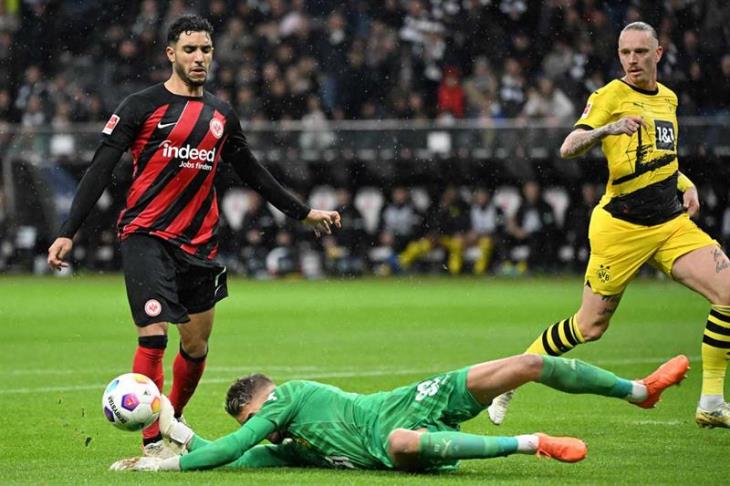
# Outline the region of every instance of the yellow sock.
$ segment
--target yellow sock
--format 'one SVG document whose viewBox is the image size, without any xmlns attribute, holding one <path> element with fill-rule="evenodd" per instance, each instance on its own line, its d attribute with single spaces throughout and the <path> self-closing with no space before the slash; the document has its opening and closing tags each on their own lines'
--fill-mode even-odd
<svg viewBox="0 0 730 486">
<path fill-rule="evenodd" d="M 403 252 L 399 255 L 399 264 L 404 268 L 409 268 L 417 259 L 431 251 L 432 247 L 431 241 L 425 238 L 423 238 L 409 243 Z"/>
<path fill-rule="evenodd" d="M 478 242 L 478 246 L 480 250 L 480 255 L 479 259 L 475 262 L 473 270 L 475 274 L 480 275 L 485 273 L 488 267 L 491 257 L 494 246 L 492 239 L 489 237 L 481 237 Z"/>
<path fill-rule="evenodd" d="M 730 354 L 730 306 L 712 305 L 704 333 L 701 350 L 703 365 L 702 395 L 724 395 L 724 382 L 728 358 Z"/>
<path fill-rule="evenodd" d="M 576 316 L 561 320 L 548 327 L 528 348 L 524 353 L 529 353 L 556 356 L 562 355 L 585 341 L 577 323 Z"/>
<path fill-rule="evenodd" d="M 448 249 L 448 258 L 447 267 L 450 274 L 455 275 L 460 274 L 463 264 L 463 239 L 459 237 L 447 237 L 442 240 L 442 244 Z"/>
</svg>

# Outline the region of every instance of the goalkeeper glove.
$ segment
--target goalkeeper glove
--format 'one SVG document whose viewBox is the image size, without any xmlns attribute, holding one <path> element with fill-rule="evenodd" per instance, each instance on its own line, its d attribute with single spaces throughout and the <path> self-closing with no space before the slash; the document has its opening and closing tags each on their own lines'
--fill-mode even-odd
<svg viewBox="0 0 730 486">
<path fill-rule="evenodd" d="M 174 409 L 168 398 L 164 395 L 161 395 L 161 408 L 158 420 L 161 434 L 164 438 L 181 446 L 185 447 L 193 437 L 194 433 L 192 429 L 185 424 L 181 422 L 174 417 Z"/>
<path fill-rule="evenodd" d="M 144 456 L 124 459 L 117 461 L 110 466 L 110 470 L 115 471 L 143 471 L 147 472 L 166 471 L 180 471 L 179 460 L 179 456 L 175 456 L 167 459 L 162 459 L 158 457 L 150 457 Z"/>
</svg>

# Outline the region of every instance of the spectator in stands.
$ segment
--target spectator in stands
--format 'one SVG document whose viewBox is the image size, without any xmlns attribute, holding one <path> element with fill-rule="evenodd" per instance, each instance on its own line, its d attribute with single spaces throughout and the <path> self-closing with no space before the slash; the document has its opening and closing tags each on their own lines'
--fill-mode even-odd
<svg viewBox="0 0 730 486">
<path fill-rule="evenodd" d="M 488 188 L 480 187 L 473 191 L 470 213 L 470 226 L 466 241 L 467 247 L 477 250 L 472 268 L 473 274 L 480 275 L 485 273 L 492 267 L 499 264 L 499 258 L 496 262 L 492 256 L 500 256 L 503 251 L 506 221 L 503 210 L 496 204 L 492 197 L 492 193 Z"/>
<path fill-rule="evenodd" d="M 396 264 L 399 269 L 409 270 L 415 262 L 427 256 L 433 250 L 439 246 L 447 252 L 446 267 L 449 273 L 453 275 L 461 273 L 462 268 L 466 234 L 470 227 L 469 209 L 455 186 L 448 186 L 440 196 L 439 202 L 432 206 L 424 220 L 423 227 L 424 235 L 410 242 L 403 252 L 399 254 Z"/>
<path fill-rule="evenodd" d="M 548 271 L 554 269 L 557 250 L 557 227 L 555 215 L 552 207 L 543 198 L 540 184 L 534 180 L 529 180 L 522 185 L 522 201 L 514 217 L 509 220 L 507 228 L 509 234 L 512 238 L 512 250 L 509 255 L 516 261 L 518 270 L 521 273 L 528 268 L 535 271 Z M 520 255 L 515 250 L 518 246 L 527 249 L 526 255 Z"/>
<path fill-rule="evenodd" d="M 574 59 L 574 53 L 573 48 L 569 42 L 562 38 L 557 38 L 551 49 L 542 60 L 542 70 L 544 75 L 552 79 L 559 79 L 567 76 L 573 65 Z"/>
<path fill-rule="evenodd" d="M 139 37 L 142 33 L 150 30 L 155 31 L 159 28 L 160 18 L 160 14 L 157 0 L 143 0 L 138 14 L 131 28 L 131 32 L 135 35 Z"/>
<path fill-rule="evenodd" d="M 346 21 L 343 15 L 338 11 L 334 11 L 327 17 L 326 28 L 315 44 L 315 50 L 321 71 L 321 97 L 325 110 L 333 112 L 337 104 L 339 89 L 338 79 L 341 73 L 341 68 L 347 64 L 347 54 L 350 42 L 346 32 Z"/>
<path fill-rule="evenodd" d="M 280 228 L 277 232 L 275 238 L 275 244 L 273 249 L 269 251 L 266 257 L 266 269 L 271 276 L 284 277 L 294 275 L 300 273 L 300 255 L 293 235 L 288 229 Z"/>
<path fill-rule="evenodd" d="M 590 246 L 588 236 L 588 231 L 591 214 L 600 197 L 599 191 L 597 185 L 591 182 L 584 182 L 581 187 L 581 191 L 579 195 L 574 195 L 571 202 L 566 211 L 563 231 L 565 242 L 571 250 L 571 266 L 574 272 L 582 272 L 586 265 L 590 251 Z"/>
<path fill-rule="evenodd" d="M 266 266 L 266 258 L 275 245 L 275 240 L 279 229 L 269 207 L 256 192 L 248 192 L 248 206 L 240 231 L 231 235 L 233 241 L 242 241 L 241 253 L 248 276 L 260 277 Z"/>
<path fill-rule="evenodd" d="M 16 72 L 20 66 L 16 60 L 17 56 L 14 44 L 13 34 L 10 32 L 0 30 L 0 65 L 2 68 L 0 71 L 0 88 L 6 89 L 12 86 L 15 82 Z"/>
<path fill-rule="evenodd" d="M 458 69 L 454 67 L 449 67 L 445 69 L 444 76 L 438 91 L 438 113 L 439 118 L 448 117 L 460 119 L 464 117 L 465 107 L 465 93 L 460 81 L 460 77 Z"/>
<path fill-rule="evenodd" d="M 241 62 L 244 50 L 250 47 L 253 47 L 255 42 L 251 33 L 247 30 L 246 25 L 240 18 L 234 16 L 229 19 L 226 25 L 226 30 L 216 39 L 215 46 L 217 61 L 223 64 L 234 64 Z"/>
<path fill-rule="evenodd" d="M 31 65 L 26 68 L 24 75 L 24 81 L 18 90 L 15 100 L 15 108 L 22 113 L 26 111 L 30 98 L 34 96 L 38 98 L 41 102 L 47 97 L 47 86 L 43 79 L 43 73 L 38 65 Z"/>
<path fill-rule="evenodd" d="M 527 139 L 527 146 L 533 146 L 538 137 L 554 145 L 560 143 L 560 139 L 564 134 L 563 127 L 568 126 L 573 122 L 574 114 L 573 104 L 561 89 L 556 87 L 553 81 L 545 76 L 538 79 L 537 88 L 529 88 L 528 98 L 521 114 L 521 119 L 538 119 L 548 126 L 548 129 L 530 130 Z"/>
<path fill-rule="evenodd" d="M 478 118 L 487 99 L 493 100 L 498 90 L 498 81 L 491 69 L 490 63 L 486 57 L 479 57 L 474 64 L 474 69 L 471 75 L 464 82 L 464 92 L 466 97 L 467 111 L 467 116 Z"/>
<path fill-rule="evenodd" d="M 392 191 L 389 203 L 382 208 L 380 217 L 379 240 L 380 246 L 390 248 L 392 255 L 401 252 L 409 242 L 419 236 L 423 217 L 411 200 L 409 190 L 402 186 L 397 186 Z"/>
<path fill-rule="evenodd" d="M 47 124 L 48 120 L 42 102 L 41 97 L 37 95 L 31 95 L 28 99 L 25 107 L 25 111 L 22 116 L 21 121 L 21 125 L 25 128 L 31 129 L 40 127 Z"/>
<path fill-rule="evenodd" d="M 302 118 L 303 129 L 299 138 L 299 142 L 302 149 L 306 150 L 317 149 L 321 150 L 330 147 L 335 143 L 336 137 L 333 131 L 328 128 L 329 124 L 326 115 L 322 110 L 320 100 L 318 96 L 312 94 L 307 97 L 307 111 Z"/>
<path fill-rule="evenodd" d="M 504 73 L 500 81 L 499 96 L 499 101 L 505 116 L 510 117 L 515 117 L 520 114 L 526 101 L 526 80 L 522 72 L 522 68 L 515 58 L 507 58 L 504 64 Z"/>
<path fill-rule="evenodd" d="M 17 111 L 14 106 L 8 89 L 0 89 L 0 121 L 5 122 L 18 122 L 18 115 Z"/>
<path fill-rule="evenodd" d="M 365 221 L 360 211 L 353 204 L 351 191 L 346 188 L 339 188 L 336 192 L 337 205 L 336 209 L 343 219 L 342 226 L 334 234 L 323 236 L 322 245 L 324 249 L 325 267 L 328 273 L 336 275 L 360 275 L 366 270 L 366 255 L 371 245 L 365 227 Z"/>
<path fill-rule="evenodd" d="M 235 101 L 236 111 L 242 119 L 247 120 L 253 119 L 255 115 L 261 113 L 262 109 L 260 100 L 255 95 L 253 88 L 247 85 L 240 86 L 237 91 Z"/>
<path fill-rule="evenodd" d="M 370 32 L 365 41 L 365 59 L 368 67 L 374 75 L 378 83 L 384 91 L 389 91 L 398 82 L 398 72 L 400 68 L 400 62 L 398 48 L 398 40 L 396 32 L 384 22 L 378 19 L 374 19 L 370 25 Z"/>
<path fill-rule="evenodd" d="M 342 88 L 338 90 L 337 101 L 337 106 L 343 110 L 346 119 L 356 119 L 362 110 L 362 106 L 371 98 L 377 98 L 382 94 L 371 71 L 365 63 L 364 55 L 362 45 L 358 42 L 348 54 L 348 63 L 344 68 L 337 82 Z"/>
<path fill-rule="evenodd" d="M 545 76 L 538 79 L 537 87 L 529 90 L 528 98 L 521 115 L 528 118 L 537 118 L 546 121 L 549 125 L 562 127 L 567 126 L 571 123 L 574 117 L 574 109 L 573 104 L 561 89 L 556 87 L 553 81 Z"/>
</svg>

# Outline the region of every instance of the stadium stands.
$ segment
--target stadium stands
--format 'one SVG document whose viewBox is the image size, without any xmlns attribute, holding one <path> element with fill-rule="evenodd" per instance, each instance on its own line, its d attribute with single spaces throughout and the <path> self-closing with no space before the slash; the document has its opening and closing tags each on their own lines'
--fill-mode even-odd
<svg viewBox="0 0 730 486">
<path fill-rule="evenodd" d="M 335 205 L 337 188 L 347 188 L 364 221 L 369 251 L 359 256 L 363 265 L 327 265 L 325 242 L 313 242 L 288 226 L 277 229 L 265 249 L 252 253 L 244 241 L 233 249 L 235 259 L 255 266 L 253 273 L 241 262 L 237 269 L 251 275 L 271 274 L 266 268 L 301 271 L 301 263 L 281 262 L 312 253 L 324 255 L 321 265 L 335 273 L 364 273 L 386 263 L 399 249 L 382 243 L 380 211 L 388 205 L 391 187 L 408 186 L 419 211 L 426 215 L 448 183 L 458 186 L 468 205 L 474 188 L 487 187 L 509 218 L 517 214 L 521 184 L 533 178 L 546 188 L 545 199 L 554 210 L 560 234 L 555 258 L 578 259 L 580 250 L 564 219 L 567 209 L 581 200 L 581 184 L 601 180 L 600 163 L 557 162 L 556 149 L 590 92 L 619 74 L 614 45 L 621 25 L 641 18 L 656 26 L 665 52 L 658 77 L 680 95 L 682 166 L 702 188 L 704 207 L 701 223 L 715 238 L 730 241 L 729 195 L 720 179 L 728 174 L 730 98 L 730 3 L 715 0 L 680 2 L 559 0 L 546 3 L 532 0 L 234 0 L 97 2 L 91 1 L 24 0 L 0 3 L 0 269 L 33 270 L 33 260 L 43 253 L 67 207 L 73 180 L 82 174 L 96 145 L 100 125 L 127 94 L 167 78 L 169 67 L 164 55 L 164 34 L 172 19 L 183 13 L 201 13 L 215 25 L 216 64 L 208 89 L 231 103 L 239 113 L 257 155 L 305 198 L 320 207 Z M 76 256 L 80 265 L 101 269 L 116 269 L 119 255 L 111 243 L 118 199 L 128 179 L 123 166 L 95 217 L 86 224 Z M 233 177 L 224 176 L 220 187 L 223 221 L 238 235 L 249 201 Z M 494 272 L 530 259 L 506 230 L 489 266 Z M 298 248 L 295 253 L 281 250 L 285 245 Z"/>
</svg>

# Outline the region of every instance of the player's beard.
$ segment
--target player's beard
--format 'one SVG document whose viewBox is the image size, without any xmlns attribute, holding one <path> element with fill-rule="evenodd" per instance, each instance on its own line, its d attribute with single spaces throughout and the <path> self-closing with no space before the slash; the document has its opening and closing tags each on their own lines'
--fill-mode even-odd
<svg viewBox="0 0 730 486">
<path fill-rule="evenodd" d="M 174 65 L 174 69 L 179 78 L 188 86 L 196 88 L 204 85 L 207 79 L 207 75 L 200 80 L 195 80 L 190 78 L 185 71 L 185 68 L 181 65 L 176 63 L 172 65 Z"/>
</svg>

